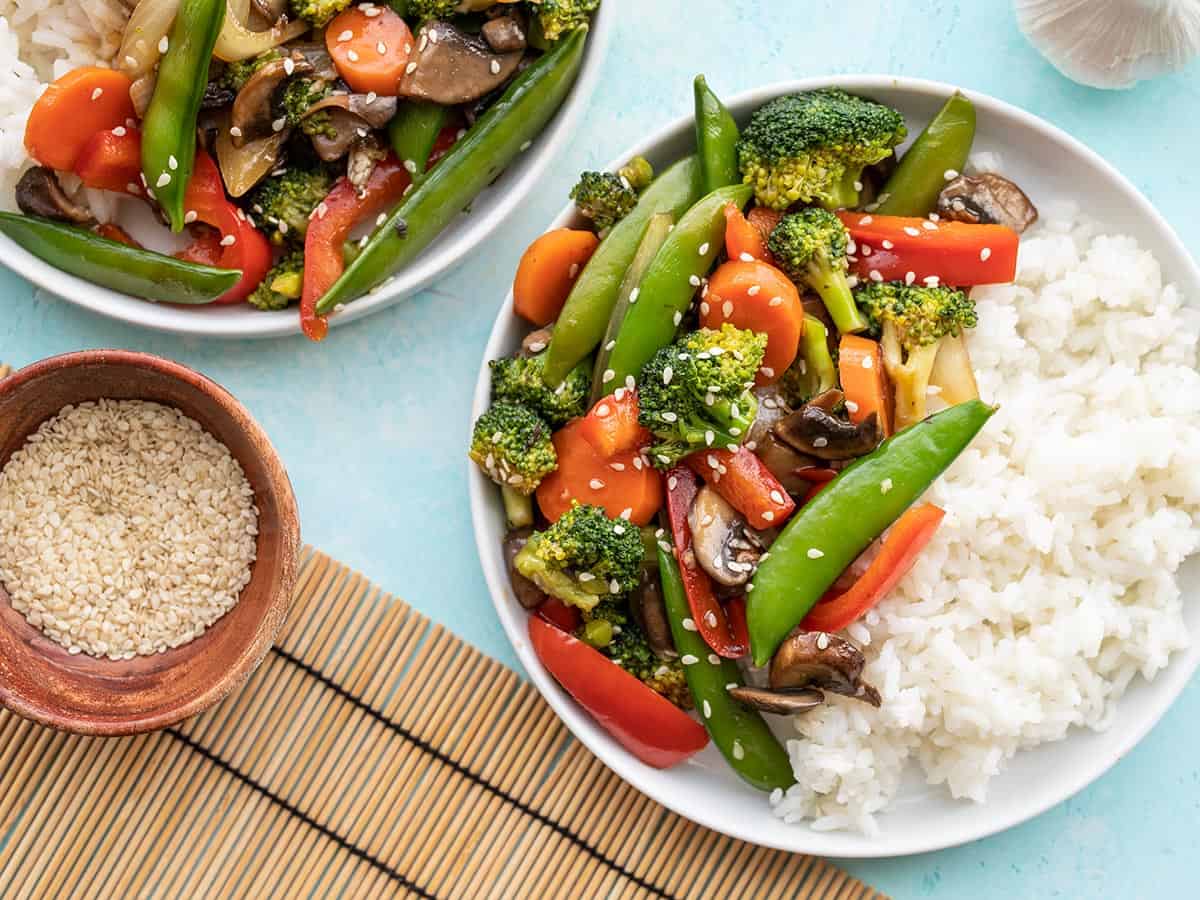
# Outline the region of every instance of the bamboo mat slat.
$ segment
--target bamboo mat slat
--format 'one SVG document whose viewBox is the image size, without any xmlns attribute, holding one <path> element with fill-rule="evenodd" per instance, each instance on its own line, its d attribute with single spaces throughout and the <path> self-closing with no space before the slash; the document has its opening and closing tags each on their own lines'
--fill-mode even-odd
<svg viewBox="0 0 1200 900">
<path fill-rule="evenodd" d="M 882 896 L 822 860 L 752 847 L 691 824 L 628 787 L 569 735 L 534 689 L 512 672 L 323 554 L 306 549 L 292 614 L 281 640 L 242 690 L 207 713 L 163 732 L 126 739 L 94 739 L 54 733 L 0 710 L 0 893 L 3 897 L 238 898 L 259 897 L 566 898 L 803 898 L 807 900 L 865 900 Z"/>
</svg>

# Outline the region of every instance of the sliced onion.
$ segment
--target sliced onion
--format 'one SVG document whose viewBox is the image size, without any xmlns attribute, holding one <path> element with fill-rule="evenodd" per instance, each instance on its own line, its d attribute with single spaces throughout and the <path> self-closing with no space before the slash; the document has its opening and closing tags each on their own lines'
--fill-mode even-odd
<svg viewBox="0 0 1200 900">
<path fill-rule="evenodd" d="M 127 22 L 117 57 L 118 68 L 135 80 L 149 73 L 157 63 L 161 55 L 159 48 L 162 38 L 168 35 L 178 11 L 181 0 L 140 0 Z"/>
<path fill-rule="evenodd" d="M 229 132 L 229 115 L 227 110 L 218 122 L 217 137 L 215 144 L 218 166 L 228 193 L 233 197 L 241 197 L 276 167 L 289 134 L 286 130 L 247 143 L 240 147 L 235 147 Z"/>
<path fill-rule="evenodd" d="M 223 61 L 234 62 L 251 58 L 297 38 L 309 31 L 311 27 L 302 20 L 288 22 L 281 19 L 272 28 L 262 31 L 252 31 L 244 24 L 249 16 L 249 0 L 227 0 L 227 8 L 224 23 L 214 49 L 214 55 Z"/>
</svg>

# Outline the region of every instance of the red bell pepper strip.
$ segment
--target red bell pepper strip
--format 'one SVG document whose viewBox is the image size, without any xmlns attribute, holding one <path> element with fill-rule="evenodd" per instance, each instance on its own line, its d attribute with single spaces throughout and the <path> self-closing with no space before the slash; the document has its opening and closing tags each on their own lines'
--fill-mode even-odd
<svg viewBox="0 0 1200 900">
<path fill-rule="evenodd" d="M 96 227 L 96 233 L 103 237 L 140 249 L 144 248 L 135 240 L 121 227 L 113 223 L 102 223 Z"/>
<path fill-rule="evenodd" d="M 920 284 L 930 277 L 937 277 L 942 284 L 959 287 L 972 285 L 1010 282 L 1015 278 L 1019 235 L 1002 225 L 980 225 L 951 221 L 933 221 L 923 218 L 876 215 L 844 211 L 837 213 L 855 241 L 857 262 L 852 264 L 852 271 L 861 279 L 906 281 L 911 271 L 913 282 Z"/>
<path fill-rule="evenodd" d="M 581 420 L 578 429 L 580 437 L 587 441 L 602 458 L 609 459 L 623 452 L 641 449 L 653 441 L 652 433 L 638 423 L 639 407 L 636 392 L 621 388 L 615 393 L 600 399 Z"/>
<path fill-rule="evenodd" d="M 725 607 L 732 634 L 736 643 L 748 645 L 749 639 L 745 596 L 733 598 L 726 603 Z"/>
<path fill-rule="evenodd" d="M 724 450 L 701 451 L 687 457 L 683 462 L 698 475 L 743 516 L 752 527 L 758 530 L 782 526 L 795 510 L 795 503 L 780 483 L 756 454 L 744 447 L 739 447 L 736 451 Z"/>
<path fill-rule="evenodd" d="M 579 627 L 581 620 L 579 612 L 575 607 L 569 606 L 557 598 L 548 596 L 545 601 L 535 609 L 535 614 L 545 621 L 568 633 L 572 633 Z"/>
<path fill-rule="evenodd" d="M 666 769 L 683 761 L 708 745 L 708 735 L 703 726 L 669 701 L 596 650 L 542 619 L 530 616 L 528 629 L 532 647 L 544 667 L 586 711 L 627 750 L 652 767 Z"/>
<path fill-rule="evenodd" d="M 723 658 L 737 659 L 749 652 L 749 643 L 745 634 L 740 641 L 732 626 L 725 610 L 715 597 L 710 579 L 696 561 L 688 515 L 699 489 L 698 477 L 685 466 L 679 466 L 668 472 L 668 515 L 681 576 L 693 621 L 700 635 L 714 652 Z"/>
<path fill-rule="evenodd" d="M 84 184 L 88 187 L 139 196 L 146 195 L 141 183 L 141 134 L 138 129 L 120 125 L 118 128 L 96 132 L 83 147 L 76 159 L 74 170 Z"/>
<path fill-rule="evenodd" d="M 801 624 L 805 630 L 831 632 L 840 631 L 859 618 L 883 599 L 912 568 L 918 556 L 940 526 L 945 514 L 943 510 L 931 503 L 924 503 L 905 512 L 890 529 L 879 553 L 855 584 L 843 593 L 823 599 L 810 611 Z"/>
<path fill-rule="evenodd" d="M 226 196 L 219 171 L 210 156 L 202 150 L 197 150 L 193 172 L 184 194 L 184 207 L 188 219 L 211 226 L 218 233 L 202 235 L 178 255 L 183 259 L 242 271 L 242 278 L 231 290 L 216 300 L 216 304 L 230 304 L 242 301 L 259 285 L 271 267 L 272 253 L 270 243 Z"/>
<path fill-rule="evenodd" d="M 818 484 L 822 484 L 832 480 L 837 477 L 838 472 L 830 468 L 826 468 L 811 466 L 795 470 L 796 476 L 811 483 Z"/>
<path fill-rule="evenodd" d="M 361 193 L 345 178 L 339 179 L 316 211 L 308 227 L 305 242 L 305 264 L 300 312 L 302 329 L 311 340 L 320 341 L 326 336 L 328 329 L 327 319 L 316 314 L 317 302 L 341 276 L 345 269 L 342 246 L 357 223 L 389 211 L 398 203 L 411 183 L 411 176 L 395 156 L 391 154 L 378 163 Z"/>
</svg>

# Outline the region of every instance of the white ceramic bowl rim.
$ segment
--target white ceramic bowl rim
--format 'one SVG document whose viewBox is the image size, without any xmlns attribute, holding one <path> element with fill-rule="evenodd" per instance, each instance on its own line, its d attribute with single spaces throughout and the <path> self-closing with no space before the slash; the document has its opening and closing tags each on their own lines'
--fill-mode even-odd
<svg viewBox="0 0 1200 900">
<path fill-rule="evenodd" d="M 344 311 L 329 318 L 335 327 L 362 318 L 424 289 L 456 266 L 486 239 L 540 182 L 546 168 L 574 135 L 575 127 L 599 80 L 611 32 L 618 15 L 615 3 L 602 4 L 593 17 L 581 69 L 569 95 L 531 148 L 517 160 L 474 202 L 470 215 L 458 218 L 408 267 L 383 288 L 348 305 Z M 281 311 L 262 311 L 239 305 L 192 308 L 157 304 L 105 288 L 51 266 L 7 238 L 0 235 L 0 262 L 38 287 L 79 306 L 112 319 L 160 331 L 218 338 L 254 338 L 275 337 L 301 333 L 296 307 Z"/>
<path fill-rule="evenodd" d="M 1015 826 L 1067 799 L 1104 774 L 1149 732 L 1175 700 L 1200 663 L 1200 649 L 1179 652 L 1154 681 L 1134 727 L 1120 733 L 1106 732 L 1105 751 L 1083 765 L 1058 772 L 1052 789 L 1031 793 L 1017 810 L 994 816 L 984 803 L 966 826 L 942 829 L 936 826 L 913 833 L 888 832 L 886 812 L 879 819 L 885 833 L 876 839 L 847 832 L 817 832 L 801 824 L 779 830 L 763 796 L 761 822 L 730 819 L 718 804 L 664 790 L 656 771 L 644 766 L 616 743 L 558 686 L 532 653 L 525 630 L 526 613 L 515 603 L 495 537 L 498 505 L 490 481 L 468 463 L 472 519 L 481 562 L 494 607 L 530 679 L 574 735 L 619 776 L 666 807 L 709 828 L 746 841 L 786 851 L 849 858 L 893 857 L 938 850 L 983 838 Z M 977 105 L 981 122 L 992 115 L 1011 119 L 1042 141 L 1054 144 L 1092 164 L 1165 241 L 1163 246 L 1183 263 L 1173 280 L 1200 292 L 1200 269 L 1170 226 L 1139 191 L 1111 165 L 1075 138 L 1032 114 L 990 96 L 942 82 L 886 75 L 819 76 L 767 85 L 730 98 L 727 105 L 734 111 L 753 109 L 781 94 L 835 85 L 868 95 L 876 91 L 900 91 L 942 99 L 961 88 Z M 512 326 L 511 293 L 501 308 L 487 346 L 476 387 L 472 409 L 473 419 L 488 406 L 490 389 L 487 361 L 510 352 L 504 335 Z M 692 115 L 682 116 L 620 155 L 608 168 L 614 170 L 633 155 L 653 156 L 656 148 L 692 128 Z M 568 225 L 576 218 L 568 205 L 550 227 Z M 1074 729 L 1066 743 L 1078 737 Z"/>
</svg>

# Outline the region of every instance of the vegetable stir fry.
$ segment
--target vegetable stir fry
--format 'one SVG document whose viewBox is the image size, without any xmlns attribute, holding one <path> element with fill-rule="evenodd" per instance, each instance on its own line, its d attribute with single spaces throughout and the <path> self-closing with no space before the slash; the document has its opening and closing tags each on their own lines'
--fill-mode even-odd
<svg viewBox="0 0 1200 900">
<path fill-rule="evenodd" d="M 833 88 L 777 98 L 739 125 L 702 78 L 696 79 L 696 153 L 655 174 L 646 159 L 632 159 L 616 173 L 585 172 L 571 192 L 581 227 L 554 230 L 537 239 L 522 258 L 514 284 L 514 312 L 532 327 L 517 354 L 491 362 L 493 405 L 477 421 L 469 455 L 501 489 L 510 529 L 506 544 L 514 593 L 529 613 L 532 644 L 549 671 L 617 740 L 650 766 L 676 765 L 701 748 L 697 720 L 736 773 L 761 791 L 785 788 L 794 780 L 786 753 L 762 716 L 800 714 L 839 694 L 878 706 L 884 699 L 863 677 L 865 657 L 843 631 L 886 599 L 936 532 L 945 513 L 920 497 L 983 428 L 994 409 L 979 399 L 968 348 L 976 317 L 970 287 L 1013 279 L 1020 232 L 1037 214 L 1018 186 L 998 175 L 962 176 L 976 125 L 974 105 L 962 94 L 952 96 L 897 163 L 893 152 L 908 132 L 900 112 Z"/>
<path fill-rule="evenodd" d="M 113 289 L 158 302 L 236 304 L 274 311 L 297 304 L 304 332 L 315 341 L 326 335 L 326 316 L 378 287 L 417 256 L 538 134 L 568 94 L 580 66 L 590 18 L 601 0 L 412 0 L 392 4 L 346 0 L 141 0 L 133 10 L 113 69 L 83 66 L 51 85 L 30 113 L 24 142 L 37 164 L 22 177 L 15 200 L 26 217 L 0 216 L 0 230 L 52 264 Z M 75 185 L 122 195 L 130 202 L 149 204 L 176 238 L 153 234 L 143 239 L 175 250 L 173 257 L 143 247 L 114 223 L 100 223 Z M 596 212 L 603 222 L 605 204 L 614 204 L 619 219 L 651 174 L 632 170 L 598 193 Z"/>
</svg>

